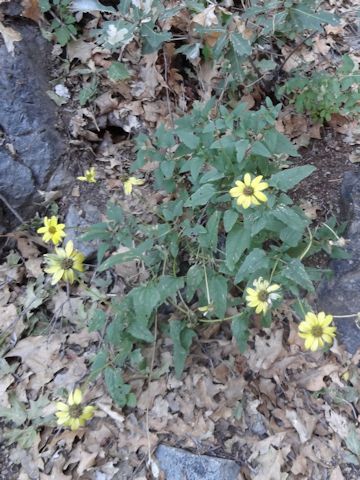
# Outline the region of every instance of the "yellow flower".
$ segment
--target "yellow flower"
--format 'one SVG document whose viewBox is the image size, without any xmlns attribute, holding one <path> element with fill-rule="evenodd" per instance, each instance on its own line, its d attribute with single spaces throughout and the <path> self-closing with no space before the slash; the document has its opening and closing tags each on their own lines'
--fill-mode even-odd
<svg viewBox="0 0 360 480">
<path fill-rule="evenodd" d="M 314 352 L 319 348 L 323 347 L 325 342 L 326 343 L 332 344 L 336 334 L 336 327 L 331 327 L 329 326 L 333 320 L 332 315 L 327 315 L 323 312 L 321 312 L 317 315 L 312 312 L 308 312 L 305 316 L 305 320 L 299 324 L 299 337 L 304 338 L 305 340 L 305 350 L 310 350 Z"/>
<path fill-rule="evenodd" d="M 38 229 L 37 233 L 43 234 L 42 240 L 47 243 L 51 240 L 55 246 L 62 241 L 62 238 L 66 236 L 66 233 L 64 232 L 65 224 L 58 224 L 58 220 L 56 216 L 49 218 L 46 215 L 44 218 L 44 226 Z"/>
<path fill-rule="evenodd" d="M 144 180 L 140 179 L 138 179 L 135 177 L 129 177 L 128 179 L 123 182 L 124 190 L 125 195 L 130 195 L 132 191 L 134 185 L 142 185 L 145 183 Z"/>
<path fill-rule="evenodd" d="M 239 180 L 235 181 L 236 187 L 231 188 L 229 192 L 231 196 L 236 198 L 237 205 L 241 206 L 245 209 L 249 208 L 252 204 L 258 206 L 262 202 L 266 202 L 267 198 L 265 194 L 261 192 L 267 188 L 268 188 L 268 183 L 262 182 L 263 176 L 258 176 L 252 180 L 251 175 L 247 172 L 244 176 L 243 182 Z"/>
<path fill-rule="evenodd" d="M 61 402 L 56 403 L 57 412 L 55 414 L 57 417 L 57 424 L 61 426 L 68 426 L 74 431 L 78 430 L 80 426 L 84 426 L 87 420 L 91 419 L 94 414 L 95 407 L 91 406 L 82 406 L 81 404 L 83 397 L 81 390 L 77 388 L 72 392 L 69 395 L 67 403 Z"/>
<path fill-rule="evenodd" d="M 90 183 L 96 183 L 96 172 L 94 167 L 92 167 L 88 170 L 86 170 L 84 176 L 81 176 L 77 177 L 78 180 Z"/>
<path fill-rule="evenodd" d="M 47 264 L 47 268 L 44 269 L 46 273 L 52 274 L 52 285 L 54 285 L 61 280 L 67 281 L 73 283 L 75 279 L 75 270 L 80 272 L 84 271 L 84 267 L 83 263 L 85 258 L 81 252 L 74 250 L 72 241 L 68 241 L 64 249 L 55 247 L 55 254 L 44 254 Z"/>
<path fill-rule="evenodd" d="M 255 289 L 251 288 L 247 288 L 246 291 L 247 294 L 246 299 L 249 307 L 254 308 L 256 313 L 259 314 L 263 312 L 265 314 L 268 308 L 271 307 L 272 302 L 281 296 L 277 293 L 273 293 L 280 289 L 280 286 L 276 284 L 272 284 L 260 277 L 253 282 Z"/>
<path fill-rule="evenodd" d="M 304 346 L 306 350 L 316 351 L 320 346 L 320 348 L 324 346 L 324 342 L 327 343 L 332 344 L 336 334 L 336 327 L 330 325 L 333 320 L 332 315 L 327 315 L 323 312 L 321 312 L 317 315 L 312 312 L 308 312 L 305 316 L 305 320 L 299 324 L 299 336 L 305 340 Z"/>
</svg>

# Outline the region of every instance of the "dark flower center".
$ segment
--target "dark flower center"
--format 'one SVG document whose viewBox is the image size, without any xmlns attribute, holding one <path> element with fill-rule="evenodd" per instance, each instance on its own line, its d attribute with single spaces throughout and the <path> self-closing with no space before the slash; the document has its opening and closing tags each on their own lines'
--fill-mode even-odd
<svg viewBox="0 0 360 480">
<path fill-rule="evenodd" d="M 69 414 L 71 418 L 78 418 L 82 415 L 83 411 L 83 409 L 82 405 L 72 405 L 70 406 L 69 407 Z"/>
<path fill-rule="evenodd" d="M 52 226 L 51 226 L 48 228 L 49 232 L 49 233 L 54 234 L 56 233 L 56 227 Z"/>
<path fill-rule="evenodd" d="M 254 192 L 254 191 L 253 187 L 249 186 L 246 186 L 243 191 L 243 194 L 247 196 L 252 196 Z"/>
<path fill-rule="evenodd" d="M 61 261 L 61 268 L 65 270 L 68 270 L 72 268 L 74 263 L 73 259 L 69 258 L 66 258 Z"/>
<path fill-rule="evenodd" d="M 258 300 L 262 302 L 266 302 L 268 300 L 268 296 L 269 296 L 267 291 L 266 290 L 262 290 L 258 292 Z"/>
<path fill-rule="evenodd" d="M 314 326 L 313 326 L 311 330 L 311 334 L 315 337 L 318 338 L 322 337 L 323 333 L 324 333 L 323 330 L 322 326 L 318 325 Z"/>
</svg>

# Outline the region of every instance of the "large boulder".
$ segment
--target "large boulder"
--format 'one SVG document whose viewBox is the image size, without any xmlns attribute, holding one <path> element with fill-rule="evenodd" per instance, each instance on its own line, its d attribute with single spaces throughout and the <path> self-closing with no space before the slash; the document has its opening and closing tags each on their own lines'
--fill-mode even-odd
<svg viewBox="0 0 360 480">
<path fill-rule="evenodd" d="M 335 320 L 337 328 L 337 335 L 339 342 L 343 344 L 348 351 L 353 354 L 360 348 L 360 324 L 359 319 L 352 315 L 360 312 L 360 196 L 360 172 L 345 172 L 341 190 L 341 220 L 349 220 L 346 236 L 349 243 L 346 248 L 349 255 L 349 259 L 338 260 L 332 261 L 330 266 L 333 271 L 332 279 L 323 281 L 320 286 L 318 292 L 318 302 L 320 310 L 327 312 L 340 317 Z"/>
<path fill-rule="evenodd" d="M 59 120 L 56 106 L 46 93 L 49 88 L 49 67 L 51 63 L 51 46 L 42 36 L 36 24 L 30 20 L 6 17 L 4 24 L 20 33 L 23 40 L 14 43 L 15 47 L 14 56 L 8 52 L 0 34 L 0 193 L 9 205 L 19 212 L 23 218 L 29 218 L 37 208 L 39 197 L 38 190 L 46 190 L 54 178 L 64 180 L 64 176 L 58 173 L 66 152 L 66 141 L 57 128 Z M 7 228 L 14 225 L 17 219 L 4 204 L 4 201 L 0 201 L 0 227 Z M 53 189 L 60 186 L 53 181 L 51 187 Z"/>
</svg>

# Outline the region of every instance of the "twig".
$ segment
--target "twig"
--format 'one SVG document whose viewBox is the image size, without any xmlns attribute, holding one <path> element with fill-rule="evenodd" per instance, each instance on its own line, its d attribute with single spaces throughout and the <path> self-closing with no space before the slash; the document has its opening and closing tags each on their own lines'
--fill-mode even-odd
<svg viewBox="0 0 360 480">
<path fill-rule="evenodd" d="M 285 65 L 294 53 L 305 44 L 306 41 L 310 39 L 318 33 L 319 32 L 315 31 L 310 34 L 306 37 L 297 45 L 294 48 L 285 58 L 281 64 L 279 66 L 276 71 L 274 78 L 276 81 L 278 78 L 280 73 L 283 69 Z"/>
<path fill-rule="evenodd" d="M 168 77 L 168 66 L 166 53 L 164 49 L 163 48 L 164 66 L 164 74 L 166 86 L 165 91 L 166 89 L 166 96 L 168 109 L 172 128 L 174 127 L 174 121 L 172 112 L 171 107 L 169 92 Z"/>
<path fill-rule="evenodd" d="M 147 404 L 146 409 L 146 419 L 145 417 L 146 427 L 147 444 L 148 450 L 148 457 L 147 466 L 151 469 L 152 456 L 152 452 L 150 436 L 149 425 L 149 405 L 150 395 L 149 395 Z M 157 338 L 157 323 L 158 321 L 157 314 L 155 314 L 154 331 L 154 344 L 152 352 L 151 360 L 148 378 L 148 388 L 150 388 L 155 359 L 156 346 Z"/>
<path fill-rule="evenodd" d="M 25 222 L 24 220 L 19 214 L 8 202 L 1 193 L 0 195 L 0 199 L 19 221 L 22 224 L 26 223 Z"/>
</svg>

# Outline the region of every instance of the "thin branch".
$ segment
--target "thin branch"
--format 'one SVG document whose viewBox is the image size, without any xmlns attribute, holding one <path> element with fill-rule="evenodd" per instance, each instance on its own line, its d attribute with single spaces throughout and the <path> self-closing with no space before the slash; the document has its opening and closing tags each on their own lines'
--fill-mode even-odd
<svg viewBox="0 0 360 480">
<path fill-rule="evenodd" d="M 22 224 L 26 223 L 25 222 L 23 218 L 20 215 L 8 202 L 1 193 L 0 195 L 0 199 L 13 214 L 19 221 Z"/>
</svg>

